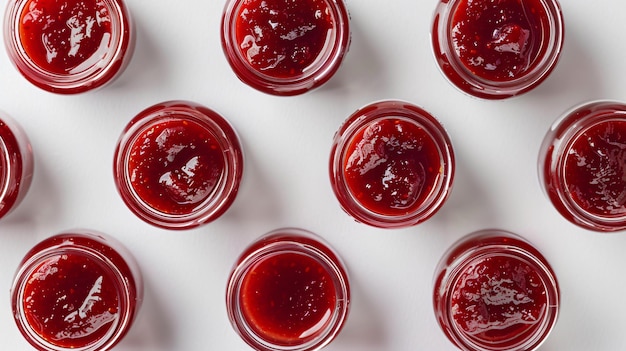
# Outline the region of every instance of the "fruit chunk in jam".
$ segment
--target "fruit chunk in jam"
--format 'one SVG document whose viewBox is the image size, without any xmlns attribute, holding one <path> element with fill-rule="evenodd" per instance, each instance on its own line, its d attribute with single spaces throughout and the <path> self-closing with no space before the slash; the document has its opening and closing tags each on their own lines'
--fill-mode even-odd
<svg viewBox="0 0 626 351">
<path fill-rule="evenodd" d="M 236 25 L 236 41 L 239 45 L 243 57 L 259 72 L 276 78 L 286 78 L 300 75 L 317 60 L 327 44 L 329 33 L 335 24 L 327 0 L 244 0 L 239 9 Z"/>
<path fill-rule="evenodd" d="M 79 1 L 61 0 L 29 0 L 24 6 L 20 18 L 20 39 L 26 53 L 36 65 L 45 71 L 61 75 L 70 73 L 74 70 L 81 71 L 85 68 L 91 67 L 96 62 L 108 51 L 111 39 L 111 20 L 108 8 L 102 0 L 83 0 Z"/>
<path fill-rule="evenodd" d="M 302 253 L 286 252 L 267 257 L 252 265 L 248 274 L 243 279 L 240 297 L 243 315 L 256 334 L 271 342 L 284 345 L 297 344 L 314 337 L 327 328 L 336 306 L 336 290 L 331 276 L 326 267 L 322 266 L 316 259 Z"/>
<path fill-rule="evenodd" d="M 541 0 L 500 0 L 496 1 L 484 0 L 461 0 L 453 13 L 451 25 L 452 30 L 451 39 L 457 55 L 465 67 L 474 74 L 484 79 L 495 81 L 508 81 L 516 79 L 522 76 L 537 64 L 536 60 L 545 48 L 542 44 L 543 39 L 546 35 L 545 31 L 549 26 L 547 13 Z"/>
<path fill-rule="evenodd" d="M 24 290 L 23 310 L 28 323 L 39 336 L 51 344 L 66 348 L 78 348 L 95 343 L 103 338 L 119 320 L 120 297 L 117 291 L 118 283 L 112 271 L 85 254 L 72 252 L 67 254 L 57 254 L 41 262 L 28 278 Z"/>
<path fill-rule="evenodd" d="M 354 136 L 347 149 L 344 170 L 346 182 L 351 193 L 362 205 L 371 211 L 386 215 L 398 215 L 410 212 L 420 206 L 431 193 L 441 173 L 441 156 L 437 146 L 429 133 L 415 123 L 399 118 L 388 118 L 375 121 L 365 127 Z"/>
<path fill-rule="evenodd" d="M 541 321 L 547 307 L 546 288 L 536 269 L 518 258 L 503 255 L 499 256 L 494 255 L 474 260 L 467 265 L 460 274 L 453 289 L 451 300 L 451 315 L 458 327 L 473 338 L 491 342 L 505 342 L 511 339 L 515 339 L 533 330 Z"/>
<path fill-rule="evenodd" d="M 131 147 L 128 165 L 128 171 L 132 188 L 142 200 L 157 211 L 170 214 L 183 214 L 190 213 L 212 195 L 224 172 L 225 162 L 222 149 L 215 136 L 204 127 L 193 121 L 174 117 L 152 125 L 144 130 L 134 141 Z"/>
<path fill-rule="evenodd" d="M 585 130 L 572 142 L 571 147 L 565 156 L 564 173 L 566 187 L 573 201 L 584 210 L 594 215 L 609 217 L 614 216 L 622 216 L 626 214 L 626 120 L 620 119 L 610 119 L 594 125 Z"/>
</svg>

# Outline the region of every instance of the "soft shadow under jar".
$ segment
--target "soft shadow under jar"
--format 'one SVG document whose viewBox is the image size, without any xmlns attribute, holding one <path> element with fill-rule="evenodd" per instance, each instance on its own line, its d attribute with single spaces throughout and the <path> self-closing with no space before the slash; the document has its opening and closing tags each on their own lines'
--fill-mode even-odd
<svg viewBox="0 0 626 351">
<path fill-rule="evenodd" d="M 293 228 L 283 228 L 271 232 L 263 236 L 246 248 L 235 264 L 227 285 L 226 300 L 228 315 L 235 330 L 247 344 L 256 350 L 263 351 L 308 351 L 319 350 L 331 342 L 341 330 L 349 312 L 350 289 L 347 272 L 340 258 L 335 251 L 316 235 L 304 230 Z"/>
<path fill-rule="evenodd" d="M 392 228 L 412 226 L 425 221 L 437 212 L 446 200 L 451 190 L 455 167 L 453 150 L 449 137 L 441 124 L 430 114 L 417 106 L 401 101 L 390 100 L 373 103 L 358 110 L 348 118 L 336 133 L 331 152 L 329 169 L 332 188 L 342 208 L 357 221 L 373 226 L 384 228 Z"/>
<path fill-rule="evenodd" d="M 0 111 L 0 218 L 5 216 L 18 206 L 28 191 L 30 186 L 33 174 L 34 163 L 31 145 L 26 135 L 20 125 L 6 114 Z"/>
<path fill-rule="evenodd" d="M 565 219 L 586 229 L 602 232 L 626 230 L 626 104 L 614 101 L 591 101 L 578 106 L 568 111 L 554 123 L 544 139 L 539 156 L 538 171 L 541 185 L 554 206 Z"/>
<path fill-rule="evenodd" d="M 123 200 L 133 213 L 146 222 L 167 229 L 189 229 L 215 220 L 227 210 L 236 198 L 243 172 L 243 154 L 238 136 L 227 120 L 211 109 L 190 101 L 170 101 L 154 105 L 141 112 L 131 120 L 121 135 L 115 152 L 114 167 L 114 176 L 118 190 Z"/>
<path fill-rule="evenodd" d="M 463 351 L 535 351 L 545 341 L 557 320 L 559 308 L 559 290 L 557 281 L 552 269 L 539 251 L 528 242 L 515 234 L 498 230 L 484 230 L 466 236 L 453 245 L 442 258 L 435 271 L 434 295 L 434 311 L 441 328 L 452 343 Z"/>
<path fill-rule="evenodd" d="M 134 45 L 134 34 L 131 27 L 131 18 L 122 0 L 85 0 L 81 1 L 63 0 L 10 0 L 6 11 L 4 27 L 4 40 L 10 58 L 15 66 L 26 79 L 39 88 L 55 93 L 64 94 L 80 93 L 95 89 L 109 83 L 121 73 L 130 61 Z"/>
<path fill-rule="evenodd" d="M 239 79 L 248 85 L 265 93 L 284 96 L 301 94 L 320 86 L 325 83 L 335 74 L 349 48 L 350 38 L 349 15 L 343 0 L 229 0 L 226 4 L 222 20 L 221 36 L 223 49 L 228 62 Z"/>
<path fill-rule="evenodd" d="M 564 37 L 564 26 L 559 3 L 555 0 L 502 0 L 498 1 L 480 0 L 440 0 L 435 12 L 431 35 L 433 49 L 436 61 L 448 81 L 467 94 L 486 99 L 503 99 L 524 93 L 536 87 L 551 73 L 559 59 Z"/>
<path fill-rule="evenodd" d="M 127 334 L 139 310 L 143 295 L 143 284 L 139 269 L 130 253 L 119 242 L 104 234 L 88 230 L 75 230 L 58 234 L 42 241 L 27 253 L 19 267 L 11 290 L 12 308 L 17 326 L 27 341 L 39 351 L 61 351 L 68 350 L 99 351 L 110 350 Z"/>
</svg>

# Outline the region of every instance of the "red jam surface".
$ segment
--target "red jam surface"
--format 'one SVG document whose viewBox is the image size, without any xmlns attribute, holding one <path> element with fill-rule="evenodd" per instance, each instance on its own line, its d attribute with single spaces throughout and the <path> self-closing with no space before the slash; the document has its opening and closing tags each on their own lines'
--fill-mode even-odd
<svg viewBox="0 0 626 351">
<path fill-rule="evenodd" d="M 118 323 L 120 302 L 117 290 L 117 281 L 111 270 L 103 266 L 88 255 L 74 252 L 66 254 L 58 254 L 44 260 L 30 275 L 24 288 L 23 308 L 27 322 L 39 336 L 51 344 L 66 348 L 80 348 L 95 343 L 101 339 L 110 331 L 113 324 Z"/>
<path fill-rule="evenodd" d="M 626 215 L 626 119 L 618 120 L 614 119 L 598 123 L 585 130 L 572 142 L 569 152 L 565 155 L 564 172 L 566 187 L 573 201 L 584 210 L 594 215 L 605 217 Z"/>
<path fill-rule="evenodd" d="M 543 320 L 547 307 L 546 287 L 535 268 L 522 260 L 512 256 L 502 255 L 494 255 L 473 260 L 464 267 L 452 289 L 451 303 L 451 315 L 458 328 L 472 338 L 478 339 L 482 342 L 498 343 L 498 347 L 515 346 L 523 336 L 533 331 Z"/>
<path fill-rule="evenodd" d="M 333 15 L 326 0 L 243 0 L 236 17 L 236 40 L 243 56 L 255 69 L 264 74 L 277 78 L 287 78 L 300 75 L 317 60 L 327 44 L 327 38 L 334 25 Z"/>
<path fill-rule="evenodd" d="M 240 296 L 243 316 L 255 333 L 270 342 L 283 345 L 294 345 L 315 337 L 328 326 L 336 306 L 336 292 L 332 277 L 326 268 L 315 259 L 303 253 L 286 252 L 268 256 L 253 265 L 243 279 Z"/>
<path fill-rule="evenodd" d="M 95 64 L 108 51 L 111 40 L 111 20 L 108 8 L 102 0 L 83 0 L 79 1 L 59 0 L 29 0 L 24 6 L 20 18 L 21 25 L 19 31 L 20 40 L 26 53 L 36 65 L 45 71 L 57 74 L 67 74 L 76 69 L 80 71 Z"/>
<path fill-rule="evenodd" d="M 168 214 L 186 214 L 191 212 L 211 196 L 224 173 L 225 163 L 222 149 L 214 135 L 201 125 L 193 121 L 184 119 L 170 118 L 146 128 L 132 143 L 128 165 L 128 171 L 132 188 L 143 201 L 156 210 Z"/>
<path fill-rule="evenodd" d="M 442 172 L 441 155 L 438 148 L 430 134 L 414 123 L 402 119 L 387 118 L 375 121 L 360 130 L 353 138 L 347 148 L 344 169 L 346 182 L 350 192 L 366 209 L 380 214 L 394 216 L 408 213 L 419 207 L 430 195 Z"/>
<path fill-rule="evenodd" d="M 465 67 L 475 75 L 487 80 L 502 82 L 516 79 L 523 76 L 535 66 L 541 50 L 545 50 L 542 43 L 546 35 L 545 28 L 549 28 L 549 19 L 541 0 L 461 0 L 452 15 L 451 29 L 452 27 L 451 39 L 457 55 Z"/>
</svg>

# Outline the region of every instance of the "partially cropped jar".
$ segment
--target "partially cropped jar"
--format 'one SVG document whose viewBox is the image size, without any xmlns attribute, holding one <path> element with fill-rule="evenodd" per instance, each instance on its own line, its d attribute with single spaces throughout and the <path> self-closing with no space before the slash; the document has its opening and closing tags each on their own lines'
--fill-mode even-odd
<svg viewBox="0 0 626 351">
<path fill-rule="evenodd" d="M 54 93 L 65 94 L 81 93 L 101 87 L 117 78 L 125 68 L 130 60 L 134 46 L 134 35 L 130 15 L 122 0 L 86 0 L 82 1 L 62 0 L 9 0 L 4 22 L 4 40 L 10 58 L 14 65 L 25 78 L 37 87 Z"/>
<path fill-rule="evenodd" d="M 586 229 L 602 232 L 626 230 L 626 103 L 615 101 L 590 101 L 582 104 L 564 113 L 553 125 L 545 136 L 539 155 L 538 167 L 540 182 L 547 196 L 562 216 L 571 222 Z"/>
<path fill-rule="evenodd" d="M 229 318 L 236 332 L 254 349 L 260 351 L 311 351 L 318 350 L 329 344 L 340 332 L 348 316 L 350 297 L 350 288 L 347 271 L 338 254 L 318 236 L 305 230 L 293 228 L 283 228 L 271 232 L 261 237 L 244 250 L 234 266 L 227 285 L 226 304 Z"/>
<path fill-rule="evenodd" d="M 151 106 L 138 114 L 128 124 L 120 137 L 115 153 L 114 166 L 114 177 L 120 195 L 130 210 L 147 223 L 167 229 L 189 229 L 215 220 L 228 209 L 236 198 L 243 172 L 243 154 L 237 133 L 228 121 L 216 112 L 202 105 L 188 101 L 168 101 Z"/>
<path fill-rule="evenodd" d="M 409 103 L 401 101 L 390 100 L 372 103 L 358 110 L 347 119 L 335 135 L 330 157 L 330 178 L 332 187 L 342 209 L 358 221 L 372 226 L 384 228 L 394 228 L 411 226 L 423 222 L 435 214 L 445 202 L 451 190 L 455 166 L 453 148 L 447 133 L 438 120 L 421 108 Z"/>
<path fill-rule="evenodd" d="M 555 0 L 503 0 L 499 1 L 479 0 L 440 0 L 435 12 L 432 31 L 432 45 L 436 61 L 448 81 L 467 94 L 486 99 L 504 99 L 527 92 L 539 85 L 552 72 L 560 56 L 564 38 L 564 25 L 559 3 Z"/>
<path fill-rule="evenodd" d="M 33 174 L 34 164 L 33 155 L 31 145 L 26 134 L 19 124 L 5 113 L 0 110 L 0 218 L 5 216 L 18 206 L 29 190 Z"/>
<path fill-rule="evenodd" d="M 50 237 L 40 242 L 29 251 L 19 265 L 11 290 L 11 301 L 15 322 L 26 340 L 36 349 L 42 351 L 67 351 L 71 350 L 94 351 L 110 350 L 127 334 L 139 310 L 143 296 L 143 285 L 139 268 L 128 250 L 110 236 L 90 230 L 71 230 Z"/>
<path fill-rule="evenodd" d="M 348 50 L 350 42 L 349 14 L 343 0 L 228 0 L 223 15 L 221 37 L 225 55 L 236 76 L 246 84 L 265 93 L 284 96 L 301 94 L 318 87 L 325 83 L 336 73 Z"/>
<path fill-rule="evenodd" d="M 548 336 L 557 320 L 559 309 L 559 288 L 554 272 L 542 254 L 526 240 L 514 234 L 499 230 L 483 230 L 466 236 L 453 245 L 440 260 L 435 272 L 434 295 L 434 309 L 436 317 L 442 330 L 453 344 L 463 351 L 532 351 L 538 349 Z"/>
</svg>

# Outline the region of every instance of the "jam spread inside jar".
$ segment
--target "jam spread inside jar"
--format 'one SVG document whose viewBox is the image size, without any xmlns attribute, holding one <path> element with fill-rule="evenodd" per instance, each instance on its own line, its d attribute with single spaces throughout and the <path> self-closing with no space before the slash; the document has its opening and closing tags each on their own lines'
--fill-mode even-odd
<svg viewBox="0 0 626 351">
<path fill-rule="evenodd" d="M 276 78 L 287 78 L 303 74 L 306 70 L 318 60 L 328 44 L 330 33 L 335 25 L 332 13 L 326 0 L 303 0 L 299 1 L 285 0 L 244 0 L 239 8 L 236 23 L 236 40 L 243 56 L 249 63 L 253 67 L 261 73 Z"/>
<path fill-rule="evenodd" d="M 288 345 L 298 344 L 317 336 L 327 328 L 336 306 L 336 290 L 331 276 L 327 268 L 322 265 L 315 259 L 303 253 L 287 252 L 272 255 L 263 259 L 251 266 L 247 275 L 243 278 L 240 297 L 243 315 L 247 320 L 253 331 L 264 339 L 277 344 Z"/>
<path fill-rule="evenodd" d="M 64 348 L 81 348 L 95 343 L 107 335 L 119 321 L 120 296 L 118 296 L 118 283 L 112 271 L 85 254 L 71 252 L 66 254 L 59 254 L 46 258 L 31 273 L 24 288 L 23 310 L 27 321 L 38 335 L 49 343 Z"/>
<path fill-rule="evenodd" d="M 498 257 L 494 255 L 473 260 L 462 270 L 453 289 L 451 300 L 451 311 L 452 317 L 458 328 L 472 338 L 482 342 L 497 343 L 501 347 L 505 345 L 514 346 L 518 340 L 533 331 L 541 322 L 547 307 L 546 288 L 536 269 L 524 261 L 514 257 L 502 255 Z"/>
<path fill-rule="evenodd" d="M 564 162 L 564 171 L 565 185 L 573 201 L 585 211 L 597 216 L 606 217 L 626 215 L 626 119 L 610 119 L 591 126 L 579 134 L 572 143 Z"/>
<path fill-rule="evenodd" d="M 380 214 L 393 216 L 408 213 L 420 206 L 430 195 L 442 171 L 440 152 L 431 135 L 417 124 L 398 118 L 384 118 L 371 123 L 355 134 L 347 149 L 344 168 L 346 183 L 353 196 L 367 209 Z"/>
<path fill-rule="evenodd" d="M 204 127 L 191 120 L 172 117 L 151 125 L 140 133 L 131 145 L 128 163 L 128 172 L 132 188 L 142 200 L 157 211 L 173 215 L 190 213 L 211 196 L 222 178 L 225 168 L 225 163 L 222 148 L 213 134 Z"/>
<path fill-rule="evenodd" d="M 516 79 L 524 75 L 537 64 L 537 59 L 545 48 L 542 42 L 547 35 L 546 31 L 549 26 L 549 19 L 541 0 L 501 0 L 497 1 L 479 0 L 474 1 L 464 0 L 459 2 L 452 16 L 451 29 L 451 40 L 457 55 L 465 67 L 475 75 L 487 80 L 496 81 L 508 81 Z"/>
<path fill-rule="evenodd" d="M 19 33 L 21 42 L 26 53 L 36 65 L 45 71 L 60 75 L 83 71 L 92 66 L 102 58 L 110 48 L 111 42 L 111 20 L 108 8 L 104 2 L 100 0 L 63 1 L 55 0 L 29 0 L 24 6 L 20 16 L 20 24 Z"/>
</svg>

